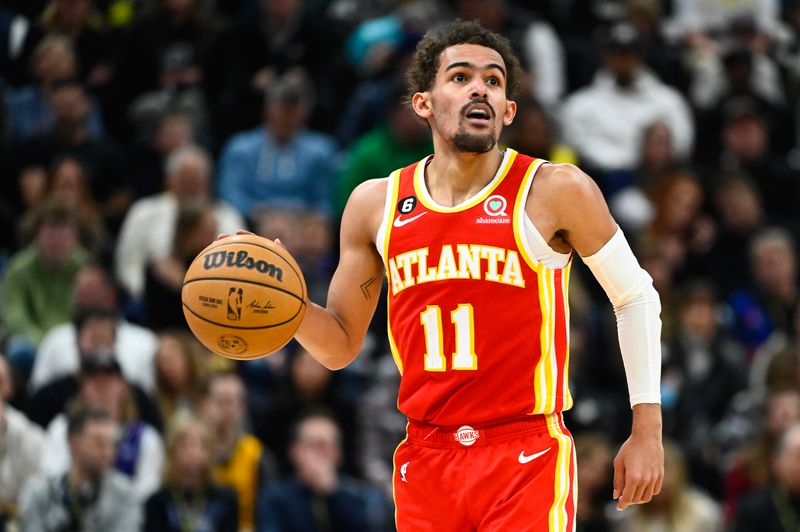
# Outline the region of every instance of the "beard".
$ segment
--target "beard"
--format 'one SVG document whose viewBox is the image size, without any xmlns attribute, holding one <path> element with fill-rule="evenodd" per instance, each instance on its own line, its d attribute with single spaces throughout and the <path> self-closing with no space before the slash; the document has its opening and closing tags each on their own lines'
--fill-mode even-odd
<svg viewBox="0 0 800 532">
<path fill-rule="evenodd" d="M 488 152 L 496 146 L 497 141 L 493 130 L 485 134 L 474 134 L 461 131 L 457 132 L 454 138 L 454 144 L 457 150 L 464 153 L 473 153 L 480 154 Z"/>
</svg>

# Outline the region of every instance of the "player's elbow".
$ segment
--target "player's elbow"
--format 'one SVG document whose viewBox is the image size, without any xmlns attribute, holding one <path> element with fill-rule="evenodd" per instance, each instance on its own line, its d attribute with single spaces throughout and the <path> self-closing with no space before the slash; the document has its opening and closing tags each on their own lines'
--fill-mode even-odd
<svg viewBox="0 0 800 532">
<path fill-rule="evenodd" d="M 352 353 L 345 351 L 332 353 L 327 356 L 318 360 L 326 369 L 333 371 L 340 370 L 348 366 L 357 356 L 359 352 Z"/>
</svg>

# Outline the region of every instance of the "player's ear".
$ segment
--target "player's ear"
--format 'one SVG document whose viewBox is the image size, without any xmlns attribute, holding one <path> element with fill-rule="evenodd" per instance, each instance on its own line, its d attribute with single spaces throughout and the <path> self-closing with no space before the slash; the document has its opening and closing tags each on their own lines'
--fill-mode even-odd
<svg viewBox="0 0 800 532">
<path fill-rule="evenodd" d="M 505 111 L 503 115 L 503 125 L 507 126 L 511 125 L 516 114 L 517 110 L 517 106 L 516 101 L 508 100 L 506 106 Z"/>
<path fill-rule="evenodd" d="M 411 105 L 414 111 L 420 118 L 427 119 L 432 115 L 432 108 L 430 100 L 430 92 L 426 91 L 427 92 L 418 92 L 413 95 L 411 101 Z"/>
</svg>

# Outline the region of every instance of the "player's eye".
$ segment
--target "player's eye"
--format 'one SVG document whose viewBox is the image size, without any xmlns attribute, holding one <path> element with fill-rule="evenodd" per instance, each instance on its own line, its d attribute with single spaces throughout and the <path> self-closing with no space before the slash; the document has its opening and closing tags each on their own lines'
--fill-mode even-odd
<svg viewBox="0 0 800 532">
<path fill-rule="evenodd" d="M 465 75 L 461 73 L 458 73 L 453 76 L 453 81 L 460 82 L 466 81 L 466 79 L 467 79 Z"/>
<path fill-rule="evenodd" d="M 496 77 L 491 77 L 487 79 L 487 83 L 491 85 L 498 86 L 500 85 L 500 80 Z"/>
</svg>

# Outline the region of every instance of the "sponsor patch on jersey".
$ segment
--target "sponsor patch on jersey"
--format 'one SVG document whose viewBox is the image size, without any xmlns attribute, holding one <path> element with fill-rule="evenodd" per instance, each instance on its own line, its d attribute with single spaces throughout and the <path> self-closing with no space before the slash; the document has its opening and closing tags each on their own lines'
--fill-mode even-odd
<svg viewBox="0 0 800 532">
<path fill-rule="evenodd" d="M 484 200 L 483 207 L 484 213 L 489 217 L 479 217 L 475 219 L 475 222 L 479 224 L 509 224 L 511 221 L 507 213 L 507 208 L 508 204 L 506 198 L 501 195 L 493 195 Z"/>
</svg>

